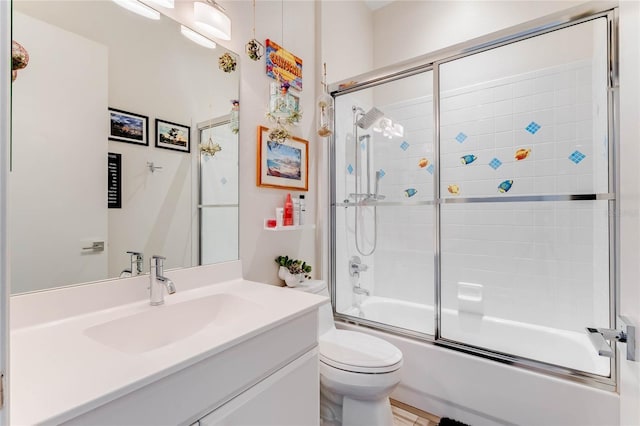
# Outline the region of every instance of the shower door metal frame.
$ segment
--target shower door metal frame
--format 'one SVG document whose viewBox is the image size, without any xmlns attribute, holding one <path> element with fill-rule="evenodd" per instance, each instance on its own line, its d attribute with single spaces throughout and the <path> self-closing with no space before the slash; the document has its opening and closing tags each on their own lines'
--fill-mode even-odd
<svg viewBox="0 0 640 426">
<path fill-rule="evenodd" d="M 619 224 L 616 216 L 619 212 L 617 194 L 619 174 L 616 169 L 618 162 L 619 127 L 618 62 L 617 42 L 618 22 L 618 1 L 605 1 L 585 4 L 481 37 L 407 61 L 357 76 L 348 80 L 330 85 L 329 90 L 333 98 L 429 71 L 433 71 L 434 157 L 436 172 L 434 176 L 434 199 L 420 204 L 434 204 L 434 335 L 425 334 L 336 312 L 336 209 L 345 205 L 336 201 L 335 150 L 335 130 L 330 141 L 330 211 L 331 231 L 329 248 L 330 264 L 330 284 L 332 304 L 335 318 L 342 321 L 386 331 L 402 336 L 419 339 L 440 346 L 539 372 L 586 384 L 594 387 L 611 391 L 617 391 L 616 348 L 613 344 L 614 357 L 610 360 L 610 376 L 606 377 L 548 363 L 450 340 L 441 336 L 441 298 L 440 208 L 442 204 L 458 203 L 607 200 L 609 205 L 609 322 L 611 326 L 616 325 L 616 314 L 619 303 L 617 293 Z M 607 89 L 609 169 L 608 193 L 599 194 L 547 195 L 513 196 L 507 199 L 499 197 L 475 197 L 448 199 L 440 199 L 440 65 L 451 61 L 594 20 L 600 18 L 607 19 L 607 39 L 608 68 Z M 412 205 L 416 202 L 375 203 L 378 205 Z M 348 203 L 353 206 L 361 203 Z"/>
</svg>

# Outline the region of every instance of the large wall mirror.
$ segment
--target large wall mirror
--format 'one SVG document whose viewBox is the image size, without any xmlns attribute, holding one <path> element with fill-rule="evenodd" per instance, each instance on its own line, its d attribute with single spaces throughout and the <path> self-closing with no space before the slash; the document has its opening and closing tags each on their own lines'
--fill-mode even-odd
<svg viewBox="0 0 640 426">
<path fill-rule="evenodd" d="M 166 268 L 186 267 L 238 258 L 238 158 L 237 103 L 239 95 L 239 70 L 224 72 L 218 68 L 218 58 L 225 53 L 238 57 L 220 46 L 211 49 L 200 46 L 181 35 L 180 24 L 162 15 L 160 20 L 149 20 L 129 12 L 110 1 L 47 1 L 13 0 L 13 39 L 25 47 L 30 57 L 28 66 L 20 71 L 12 86 L 12 169 L 9 182 L 9 216 L 12 294 L 119 277 L 130 267 L 130 251 L 144 253 L 143 273 L 148 273 L 148 257 L 155 254 L 166 256 Z M 212 156 L 201 153 L 199 145 L 210 141 L 223 149 Z M 207 254 L 200 253 L 204 236 Z M 175 140 L 166 139 L 175 127 Z M 203 220 L 203 206 L 211 210 Z M 109 109 L 124 111 L 113 116 Z M 216 243 L 225 249 L 216 251 Z"/>
</svg>

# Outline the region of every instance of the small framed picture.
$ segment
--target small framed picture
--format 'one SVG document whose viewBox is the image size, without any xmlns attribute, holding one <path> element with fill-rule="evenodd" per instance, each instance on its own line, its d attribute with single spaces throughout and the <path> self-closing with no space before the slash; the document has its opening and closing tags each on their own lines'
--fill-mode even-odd
<svg viewBox="0 0 640 426">
<path fill-rule="evenodd" d="M 112 108 L 108 108 L 110 121 L 109 132 L 109 140 L 148 146 L 148 117 Z"/>
<path fill-rule="evenodd" d="M 257 186 L 306 191 L 308 190 L 308 141 L 297 137 L 289 137 L 283 144 L 269 139 L 269 128 L 262 126 L 258 126 L 258 157 Z"/>
<path fill-rule="evenodd" d="M 190 127 L 183 125 L 162 120 L 156 118 L 155 123 L 156 142 L 154 146 L 161 148 L 180 151 L 186 153 L 190 152 Z"/>
</svg>

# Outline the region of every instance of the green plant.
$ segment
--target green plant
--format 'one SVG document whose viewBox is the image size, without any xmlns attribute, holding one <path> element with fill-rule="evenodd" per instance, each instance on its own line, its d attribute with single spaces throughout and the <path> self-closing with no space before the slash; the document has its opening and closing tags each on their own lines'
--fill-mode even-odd
<svg viewBox="0 0 640 426">
<path fill-rule="evenodd" d="M 301 260 L 290 258 L 287 256 L 279 256 L 274 260 L 280 266 L 287 268 L 290 273 L 295 275 L 300 274 L 304 274 L 305 278 L 309 279 L 311 278 L 310 274 L 313 268 L 305 262 Z"/>
</svg>

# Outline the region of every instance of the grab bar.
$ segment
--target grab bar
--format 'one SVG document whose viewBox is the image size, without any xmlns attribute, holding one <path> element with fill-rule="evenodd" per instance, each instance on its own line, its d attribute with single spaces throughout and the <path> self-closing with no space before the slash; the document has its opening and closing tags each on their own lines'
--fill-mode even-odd
<svg viewBox="0 0 640 426">
<path fill-rule="evenodd" d="M 607 341 L 616 341 L 620 343 L 626 343 L 627 347 L 626 354 L 626 359 L 632 361 L 636 361 L 635 350 L 635 327 L 625 316 L 618 316 L 618 322 L 621 326 L 622 330 L 586 327 L 589 338 L 592 344 L 600 356 L 613 358 L 613 349 Z"/>
</svg>

